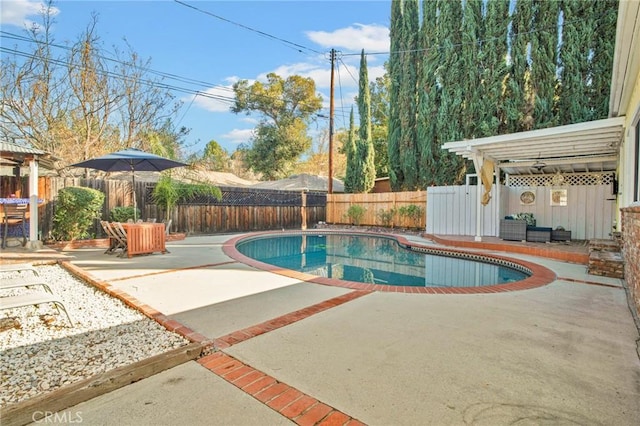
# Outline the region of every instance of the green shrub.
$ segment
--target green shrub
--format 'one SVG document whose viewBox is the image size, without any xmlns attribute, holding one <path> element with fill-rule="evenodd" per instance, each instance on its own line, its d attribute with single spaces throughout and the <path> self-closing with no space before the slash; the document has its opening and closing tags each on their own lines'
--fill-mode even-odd
<svg viewBox="0 0 640 426">
<path fill-rule="evenodd" d="M 347 216 L 350 220 L 352 224 L 359 225 L 366 211 L 367 210 L 363 207 L 359 205 L 351 205 L 347 211 Z"/>
<path fill-rule="evenodd" d="M 396 214 L 396 210 L 392 208 L 392 209 L 389 210 L 381 209 L 378 211 L 377 216 L 383 226 L 388 227 L 393 227 L 393 220 Z"/>
<path fill-rule="evenodd" d="M 135 216 L 134 213 L 134 206 L 120 206 L 118 207 L 114 207 L 110 212 L 110 220 L 114 222 L 127 222 L 129 219 L 134 220 L 141 217 L 140 210 L 135 207 Z"/>
<path fill-rule="evenodd" d="M 89 237 L 89 231 L 94 219 L 101 217 L 101 212 L 105 197 L 103 193 L 95 189 L 80 187 L 69 187 L 61 189 L 58 193 L 58 198 L 56 204 L 56 210 L 54 215 L 52 233 L 55 239 L 60 240 L 74 240 Z"/>
<path fill-rule="evenodd" d="M 419 226 L 418 225 L 423 214 L 423 209 L 419 206 L 413 204 L 409 204 L 411 205 L 402 206 L 397 210 L 401 216 L 409 218 L 413 221 L 415 226 Z"/>
</svg>

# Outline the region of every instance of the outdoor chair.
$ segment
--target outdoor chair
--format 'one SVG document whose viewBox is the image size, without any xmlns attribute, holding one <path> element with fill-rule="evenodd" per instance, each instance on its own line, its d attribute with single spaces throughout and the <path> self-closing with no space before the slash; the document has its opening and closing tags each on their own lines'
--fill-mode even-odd
<svg viewBox="0 0 640 426">
<path fill-rule="evenodd" d="M 10 225 L 14 226 L 19 224 L 22 234 L 22 240 L 23 238 L 22 246 L 26 245 L 27 241 L 26 218 L 27 204 L 2 204 L 4 216 L 3 225 L 2 248 L 6 248 L 7 244 L 8 230 Z"/>
<path fill-rule="evenodd" d="M 118 222 L 111 223 L 111 225 L 115 235 L 119 243 L 119 247 L 123 251 L 117 256 L 123 257 L 127 254 L 128 250 L 128 246 L 127 233 L 122 223 Z"/>
<path fill-rule="evenodd" d="M 50 303 L 54 304 L 59 314 L 61 309 L 64 311 L 71 326 L 73 326 L 72 320 L 68 312 L 61 299 L 54 295 L 49 293 L 39 292 L 32 292 L 19 295 L 0 297 L 0 310 L 11 309 L 29 306 L 37 306 L 41 304 L 46 304 Z"/>
<path fill-rule="evenodd" d="M 40 286 L 49 293 L 53 293 L 49 286 L 39 275 L 39 274 L 32 264 L 24 263 L 19 264 L 14 264 L 0 265 L 0 275 L 9 272 L 16 272 L 29 271 L 34 275 L 27 277 L 20 276 L 13 278 L 7 278 L 3 276 L 0 279 L 0 290 L 18 288 L 23 287 L 28 288 L 38 286 Z"/>
<path fill-rule="evenodd" d="M 500 222 L 499 237 L 504 240 L 517 241 L 526 241 L 527 237 L 527 223 L 525 220 L 513 219 L 501 219 Z"/>
<path fill-rule="evenodd" d="M 124 249 L 124 246 L 119 236 L 112 227 L 108 221 L 100 221 L 102 227 L 106 235 L 109 239 L 109 248 L 103 253 L 108 254 L 113 254 L 119 249 Z"/>
<path fill-rule="evenodd" d="M 40 279 L 34 278 L 19 278 L 7 279 L 3 278 L 0 282 L 0 290 L 25 287 L 26 288 L 40 286 L 47 292 L 53 294 L 50 286 Z"/>
<path fill-rule="evenodd" d="M 25 271 L 30 271 L 36 276 L 40 276 L 36 269 L 32 264 L 26 263 L 19 263 L 17 264 L 8 264 L 0 265 L 0 272 L 7 272 L 18 271 L 16 272 Z"/>
</svg>

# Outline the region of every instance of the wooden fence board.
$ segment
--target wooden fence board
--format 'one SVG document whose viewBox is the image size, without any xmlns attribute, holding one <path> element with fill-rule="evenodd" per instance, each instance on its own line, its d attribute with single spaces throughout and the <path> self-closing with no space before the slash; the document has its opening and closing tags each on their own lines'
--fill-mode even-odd
<svg viewBox="0 0 640 426">
<path fill-rule="evenodd" d="M 362 206 L 365 210 L 365 214 L 360 223 L 361 225 L 376 226 L 382 226 L 383 224 L 379 214 L 380 211 L 389 211 L 392 209 L 398 209 L 403 206 L 415 205 L 421 208 L 423 213 L 419 221 L 416 222 L 409 218 L 403 217 L 396 213 L 393 219 L 393 226 L 399 227 L 424 228 L 426 221 L 426 216 L 425 212 L 427 200 L 427 196 L 425 191 L 409 192 L 372 193 L 362 194 L 331 194 L 327 195 L 327 222 L 334 224 L 350 224 L 351 222 L 347 213 L 350 207 L 354 205 Z"/>
<path fill-rule="evenodd" d="M 171 214 L 173 232 L 184 232 L 192 234 L 204 234 L 299 228 L 302 223 L 301 193 L 294 191 L 280 191 L 246 188 L 222 187 L 223 193 L 223 201 L 201 200 L 197 203 L 178 205 Z M 39 228 L 44 238 L 51 234 L 57 196 L 59 189 L 74 186 L 87 187 L 99 190 L 106 195 L 101 219 L 108 220 L 110 211 L 116 206 L 133 206 L 132 185 L 131 181 L 52 177 L 41 177 L 39 183 L 39 197 L 45 201 L 40 210 Z M 166 214 L 154 203 L 150 195 L 155 184 L 147 182 L 136 182 L 136 201 L 143 220 L 154 218 L 159 222 L 168 218 Z M 307 223 L 310 227 L 321 221 L 326 221 L 326 199 L 324 193 L 308 193 L 306 212 Z M 97 219 L 91 232 L 97 236 L 102 236 L 102 229 Z"/>
</svg>

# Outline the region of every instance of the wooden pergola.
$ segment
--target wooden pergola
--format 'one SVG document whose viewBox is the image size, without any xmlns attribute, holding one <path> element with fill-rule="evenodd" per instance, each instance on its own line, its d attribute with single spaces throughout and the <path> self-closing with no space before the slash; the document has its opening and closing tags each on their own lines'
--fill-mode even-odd
<svg viewBox="0 0 640 426">
<path fill-rule="evenodd" d="M 23 166 L 26 162 L 29 166 L 29 214 L 30 218 L 29 223 L 29 247 L 34 248 L 39 247 L 38 232 L 38 188 L 39 166 L 41 162 L 45 168 L 53 168 L 53 157 L 48 153 L 44 151 L 27 147 L 4 141 L 0 141 L 0 157 L 3 163 L 8 165 L 13 168 Z"/>
</svg>

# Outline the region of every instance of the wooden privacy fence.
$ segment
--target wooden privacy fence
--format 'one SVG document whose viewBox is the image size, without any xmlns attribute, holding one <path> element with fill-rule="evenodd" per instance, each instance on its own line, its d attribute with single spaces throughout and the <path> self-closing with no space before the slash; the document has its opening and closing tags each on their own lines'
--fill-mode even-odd
<svg viewBox="0 0 640 426">
<path fill-rule="evenodd" d="M 427 193 L 423 191 L 409 192 L 370 193 L 366 194 L 327 194 L 327 222 L 334 224 L 353 224 L 348 214 L 350 206 L 358 206 L 363 207 L 365 211 L 359 225 L 380 226 L 385 225 L 383 218 L 385 214 L 394 211 L 391 224 L 395 227 L 414 228 L 425 228 L 426 214 Z M 399 214 L 401 207 L 406 207 L 411 205 L 419 207 L 421 212 L 419 219 L 415 220 Z"/>
<path fill-rule="evenodd" d="M 172 231 L 193 234 L 202 234 L 300 228 L 302 224 L 302 215 L 304 211 L 309 228 L 319 221 L 326 221 L 326 194 L 319 192 L 307 192 L 304 197 L 301 192 L 235 187 L 219 187 L 223 195 L 221 201 L 211 197 L 197 197 L 175 207 L 169 216 L 153 203 L 152 193 L 155 183 L 143 182 L 136 182 L 135 192 L 137 205 L 144 220 L 154 218 L 158 221 L 172 219 Z M 52 228 L 55 211 L 55 202 L 59 190 L 68 186 L 87 187 L 99 190 L 106 195 L 101 218 L 108 221 L 111 209 L 120 206 L 132 206 L 132 183 L 128 181 L 77 178 L 41 177 L 39 181 L 39 197 L 45 201 L 39 211 L 40 216 L 39 225 L 43 237 L 48 236 Z M 97 220 L 93 234 L 101 235 L 101 228 Z M 302 206 L 305 197 L 306 206 Z"/>
</svg>

